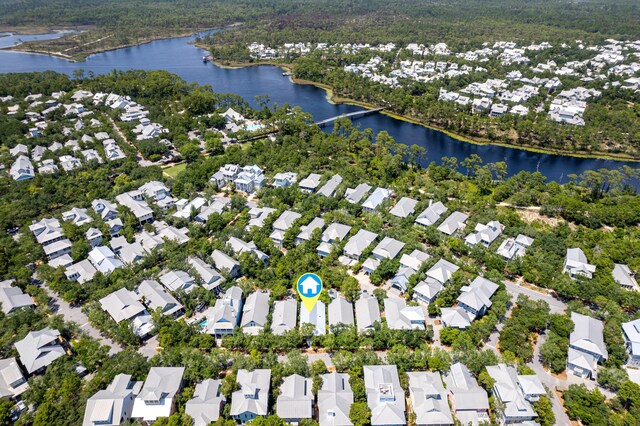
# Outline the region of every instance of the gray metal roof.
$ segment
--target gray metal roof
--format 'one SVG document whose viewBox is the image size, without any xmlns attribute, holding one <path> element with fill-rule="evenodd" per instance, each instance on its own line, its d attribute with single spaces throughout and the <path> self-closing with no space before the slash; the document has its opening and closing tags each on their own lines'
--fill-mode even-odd
<svg viewBox="0 0 640 426">
<path fill-rule="evenodd" d="M 15 347 L 19 354 L 21 363 L 29 374 L 49 365 L 54 361 L 67 354 L 60 343 L 60 334 L 58 330 L 47 328 L 41 330 L 29 332 L 23 339 L 15 343 Z"/>
<path fill-rule="evenodd" d="M 338 186 L 342 183 L 342 177 L 336 174 L 331 177 L 317 192 L 317 194 L 327 197 L 332 197 L 334 196 Z"/>
<path fill-rule="evenodd" d="M 132 410 L 135 397 L 142 386 L 142 382 L 132 382 L 130 375 L 120 374 L 114 377 L 112 382 L 105 390 L 101 390 L 90 397 L 87 402 L 82 426 L 92 426 L 101 425 L 116 426 L 121 424 L 121 422 L 129 420 Z"/>
<path fill-rule="evenodd" d="M 367 402 L 371 410 L 371 422 L 372 426 L 379 425 L 397 425 L 406 424 L 404 392 L 400 384 L 397 368 L 395 365 L 377 365 L 375 366 L 363 366 L 364 376 L 367 398 Z"/>
<path fill-rule="evenodd" d="M 348 374 L 334 372 L 321 375 L 322 382 L 322 386 L 318 392 L 318 417 L 320 426 L 352 426 L 349 414 L 351 405 L 354 400 L 353 393 L 350 386 Z"/>
<path fill-rule="evenodd" d="M 0 302 L 3 311 L 6 315 L 19 308 L 33 306 L 34 304 L 33 299 L 27 294 L 23 293 L 19 287 L 15 287 L 11 285 L 14 280 L 7 280 L 0 283 Z"/>
<path fill-rule="evenodd" d="M 574 312 L 571 312 L 571 319 L 574 323 L 574 329 L 570 335 L 570 345 L 576 349 L 599 355 L 606 359 L 608 355 L 607 349 L 603 339 L 603 322 L 594 318 Z"/>
<path fill-rule="evenodd" d="M 449 407 L 447 393 L 442 384 L 442 379 L 439 372 L 408 372 L 407 375 L 409 379 L 409 389 L 412 408 L 416 416 L 416 424 L 423 425 L 454 425 L 452 413 Z"/>
<path fill-rule="evenodd" d="M 334 326 L 339 324 L 352 325 L 354 324 L 354 318 L 353 305 L 339 294 L 335 299 L 331 301 L 328 307 L 328 315 L 329 327 Z"/>
<path fill-rule="evenodd" d="M 364 331 L 372 328 L 375 322 L 381 322 L 381 316 L 377 298 L 368 293 L 363 293 L 355 304 L 356 323 L 359 331 Z"/>
<path fill-rule="evenodd" d="M 252 371 L 242 369 L 237 371 L 237 382 L 240 389 L 232 393 L 232 402 L 230 412 L 230 416 L 238 416 L 244 413 L 251 413 L 255 415 L 266 415 L 268 412 L 268 404 L 271 376 L 271 370 L 267 369 L 259 369 Z"/>
<path fill-rule="evenodd" d="M 136 293 L 125 288 L 122 288 L 99 300 L 102 309 L 109 313 L 112 318 L 118 323 L 122 321 L 129 320 L 142 313 L 146 310 L 143 304 L 139 302 L 138 297 Z"/>
<path fill-rule="evenodd" d="M 389 237 L 384 237 L 373 250 L 373 254 L 378 258 L 394 259 L 404 247 L 405 243 Z"/>
<path fill-rule="evenodd" d="M 350 257 L 359 258 L 364 250 L 377 239 L 377 234 L 363 229 L 360 229 L 357 234 L 350 238 L 344 247 L 344 253 Z"/>
<path fill-rule="evenodd" d="M 352 204 L 356 204 L 360 202 L 364 197 L 371 189 L 372 187 L 365 183 L 361 183 L 353 189 L 350 188 L 346 190 L 345 199 Z"/>
<path fill-rule="evenodd" d="M 137 291 L 145 300 L 147 306 L 152 312 L 159 308 L 161 309 L 164 315 L 173 315 L 184 307 L 170 294 L 167 293 L 161 285 L 156 280 L 144 280 L 139 286 Z"/>
<path fill-rule="evenodd" d="M 313 412 L 313 406 L 314 396 L 312 392 L 313 383 L 312 379 L 303 377 L 299 375 L 295 374 L 290 376 L 285 377 L 280 389 L 280 394 L 277 399 L 276 404 L 276 414 L 281 418 L 285 420 L 296 420 L 306 418 L 312 418 Z"/>
<path fill-rule="evenodd" d="M 445 213 L 448 209 L 442 202 L 438 201 L 438 202 L 432 204 L 428 207 L 416 218 L 415 222 L 421 225 L 425 226 L 429 226 L 433 225 L 440 219 L 441 215 Z"/>
<path fill-rule="evenodd" d="M 378 207 L 384 202 L 390 198 L 393 193 L 394 192 L 390 190 L 385 188 L 377 187 L 373 192 L 363 203 L 362 206 L 365 211 L 373 211 Z"/>
<path fill-rule="evenodd" d="M 12 398 L 20 395 L 28 389 L 29 387 L 28 383 L 23 374 L 15 358 L 0 359 L 0 398 L 8 397 Z"/>
<path fill-rule="evenodd" d="M 280 335 L 288 331 L 295 329 L 297 321 L 297 301 L 292 298 L 284 300 L 275 301 L 271 324 L 271 330 L 273 334 Z"/>
<path fill-rule="evenodd" d="M 462 229 L 468 218 L 468 215 L 458 211 L 455 211 L 449 216 L 439 225 L 437 229 L 442 232 L 448 235 L 452 235 L 453 234 L 460 229 Z"/>
<path fill-rule="evenodd" d="M 220 380 L 206 379 L 196 385 L 193 398 L 186 402 L 185 413 L 192 417 L 194 421 L 194 426 L 206 426 L 218 420 L 220 415 L 222 405 L 225 400 L 224 396 L 220 392 Z"/>
<path fill-rule="evenodd" d="M 415 206 L 417 205 L 418 201 L 407 197 L 402 197 L 398 202 L 390 211 L 390 214 L 401 218 L 405 218 L 413 214 L 415 210 Z"/>
<path fill-rule="evenodd" d="M 321 237 L 321 241 L 326 242 L 330 242 L 340 241 L 344 239 L 349 233 L 351 229 L 351 226 L 346 225 L 338 223 L 331 223 L 324 231 Z"/>
<path fill-rule="evenodd" d="M 244 305 L 240 326 L 244 329 L 245 333 L 252 334 L 256 334 L 266 326 L 267 318 L 269 311 L 269 303 L 270 297 L 268 292 L 264 291 L 255 291 L 248 296 Z"/>
<path fill-rule="evenodd" d="M 294 222 L 302 217 L 299 213 L 289 210 L 283 212 L 280 216 L 273 224 L 273 229 L 276 230 L 285 231 L 289 229 L 294 223 Z"/>
</svg>

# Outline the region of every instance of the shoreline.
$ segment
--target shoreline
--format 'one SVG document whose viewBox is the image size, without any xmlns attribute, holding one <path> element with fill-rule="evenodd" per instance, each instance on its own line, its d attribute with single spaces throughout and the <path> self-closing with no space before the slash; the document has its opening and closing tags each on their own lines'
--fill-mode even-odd
<svg viewBox="0 0 640 426">
<path fill-rule="evenodd" d="M 462 142 L 485 146 L 491 145 L 548 155 L 569 156 L 579 158 L 619 161 L 640 162 L 640 158 L 630 156 L 623 154 L 601 153 L 578 152 L 552 148 L 546 149 L 529 145 L 517 145 L 499 142 L 492 142 L 487 140 L 474 138 L 470 136 L 459 134 L 443 128 L 427 123 L 421 121 L 411 116 L 407 116 L 384 110 L 379 112 L 394 119 L 417 125 L 443 133 L 452 138 Z M 342 104 L 358 106 L 368 109 L 375 109 L 381 107 L 376 105 L 348 98 L 339 97 L 334 94 L 332 87 L 326 84 L 312 81 L 295 78 L 293 74 L 289 76 L 292 83 L 302 85 L 310 85 L 325 90 L 327 101 L 333 104 Z M 229 69 L 237 69 L 262 65 L 275 66 L 292 73 L 293 72 L 291 64 L 284 64 L 271 61 L 257 62 L 231 62 L 225 63 L 212 59 L 211 62 L 218 67 Z M 197 47 L 207 50 L 207 46 L 200 44 L 196 44 Z"/>
</svg>

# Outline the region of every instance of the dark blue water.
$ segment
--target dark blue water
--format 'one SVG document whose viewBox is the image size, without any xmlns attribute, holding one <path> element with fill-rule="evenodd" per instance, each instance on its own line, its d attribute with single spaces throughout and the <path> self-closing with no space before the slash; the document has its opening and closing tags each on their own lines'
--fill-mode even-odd
<svg viewBox="0 0 640 426">
<path fill-rule="evenodd" d="M 255 96 L 268 94 L 272 102 L 282 105 L 287 103 L 293 106 L 299 106 L 319 120 L 363 109 L 352 105 L 335 105 L 328 102 L 324 90 L 311 86 L 294 85 L 288 78 L 282 76 L 282 70 L 272 66 L 262 66 L 239 69 L 226 69 L 203 63 L 201 58 L 207 52 L 188 44 L 195 36 L 156 41 L 148 44 L 92 55 L 83 63 L 72 63 L 60 58 L 43 55 L 4 51 L 0 51 L 0 73 L 13 72 L 27 72 L 51 70 L 69 74 L 78 69 L 89 70 L 99 74 L 114 70 L 145 69 L 149 70 L 162 69 L 176 74 L 188 81 L 211 85 L 215 92 L 239 94 L 255 106 Z M 427 163 L 433 161 L 439 162 L 443 156 L 456 157 L 460 161 L 472 154 L 478 154 L 486 163 L 506 161 L 510 176 L 522 170 L 539 171 L 550 179 L 566 183 L 568 174 L 579 174 L 586 170 L 596 170 L 601 168 L 614 169 L 627 165 L 637 169 L 640 163 L 582 158 L 534 153 L 518 149 L 487 145 L 475 145 L 459 141 L 443 133 L 376 113 L 359 119 L 354 122 L 363 128 L 372 128 L 376 133 L 385 129 L 398 142 L 409 145 L 417 144 L 427 148 Z"/>
</svg>

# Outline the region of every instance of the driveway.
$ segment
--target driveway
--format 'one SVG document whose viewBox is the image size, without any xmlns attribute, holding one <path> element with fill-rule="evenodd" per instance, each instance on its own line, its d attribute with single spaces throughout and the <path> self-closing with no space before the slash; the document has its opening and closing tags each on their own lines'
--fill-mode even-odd
<svg viewBox="0 0 640 426">
<path fill-rule="evenodd" d="M 72 306 L 67 302 L 61 299 L 58 294 L 49 288 L 46 283 L 42 283 L 42 287 L 47 293 L 51 299 L 51 303 L 50 306 L 54 308 L 55 314 L 59 314 L 63 316 L 65 321 L 75 322 L 79 325 L 80 329 L 92 337 L 100 341 L 100 343 L 109 347 L 109 355 L 114 355 L 122 350 L 121 346 L 112 340 L 102 335 L 99 330 L 93 327 L 90 323 L 87 316 L 81 311 L 81 307 L 77 306 Z"/>
</svg>

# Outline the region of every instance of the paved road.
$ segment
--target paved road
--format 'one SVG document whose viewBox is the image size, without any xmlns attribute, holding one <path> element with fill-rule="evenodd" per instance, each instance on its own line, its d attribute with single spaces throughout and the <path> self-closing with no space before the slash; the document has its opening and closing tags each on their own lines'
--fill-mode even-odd
<svg viewBox="0 0 640 426">
<path fill-rule="evenodd" d="M 91 325 L 86 315 L 82 312 L 80 307 L 72 306 L 67 302 L 61 299 L 55 291 L 51 290 L 44 282 L 42 287 L 51 298 L 51 307 L 54 308 L 56 314 L 59 314 L 63 316 L 65 321 L 71 321 L 76 323 L 81 327 L 79 328 L 88 334 L 88 335 L 97 339 L 104 345 L 110 347 L 109 354 L 114 355 L 122 350 L 121 346 L 112 340 L 102 335 L 99 330 L 98 330 Z"/>
<path fill-rule="evenodd" d="M 138 349 L 138 353 L 139 353 L 148 359 L 152 357 L 157 354 L 158 340 L 158 336 L 156 335 L 145 341 L 143 345 Z"/>
<path fill-rule="evenodd" d="M 541 300 L 546 301 L 549 305 L 551 313 L 557 313 L 561 314 L 565 312 L 567 308 L 565 304 L 548 293 L 544 293 L 519 285 L 520 284 L 504 280 L 503 282 L 509 292 L 515 296 L 513 300 L 520 294 L 523 294 L 534 300 Z M 545 291 L 542 288 L 541 291 Z"/>
<path fill-rule="evenodd" d="M 533 361 L 528 363 L 527 365 L 534 370 L 537 376 L 543 384 L 551 390 L 551 399 L 553 411 L 556 419 L 556 424 L 563 425 L 569 425 L 570 421 L 559 399 L 554 391 L 557 388 L 562 391 L 568 386 L 565 381 L 563 381 L 553 376 L 544 369 L 541 362 L 539 348 L 544 342 L 546 335 L 540 335 L 538 339 L 536 347 L 534 349 Z"/>
</svg>

